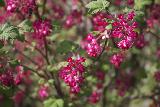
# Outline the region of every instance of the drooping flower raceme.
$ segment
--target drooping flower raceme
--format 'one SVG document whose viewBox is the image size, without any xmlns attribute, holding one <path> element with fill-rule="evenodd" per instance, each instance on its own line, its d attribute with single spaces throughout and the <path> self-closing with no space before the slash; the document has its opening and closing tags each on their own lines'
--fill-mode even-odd
<svg viewBox="0 0 160 107">
<path fill-rule="evenodd" d="M 8 86 L 13 86 L 14 85 L 14 81 L 13 72 L 9 70 L 8 71 L 4 72 L 6 73 L 0 74 L 0 83 L 5 86 L 10 87 Z"/>
<path fill-rule="evenodd" d="M 6 4 L 6 9 L 8 12 L 12 12 L 12 13 L 17 11 L 21 13 L 21 14 L 25 16 L 28 15 L 29 15 L 35 10 L 36 6 L 35 0 L 5 0 Z"/>
<path fill-rule="evenodd" d="M 105 77 L 105 73 L 103 71 L 99 70 L 96 72 L 96 76 L 98 80 L 98 81 L 96 85 L 96 88 L 88 98 L 89 102 L 93 104 L 95 104 L 99 102 L 101 98 L 103 93 L 102 94 L 103 90 L 103 84 Z"/>
<path fill-rule="evenodd" d="M 133 20 L 135 16 L 135 13 L 133 12 L 128 13 L 127 15 L 123 14 L 119 14 L 118 16 L 112 25 L 113 25 L 112 37 L 115 38 L 117 38 L 121 40 L 117 43 L 117 47 L 121 49 L 127 49 L 131 48 L 134 43 L 136 39 L 138 34 L 135 30 L 138 26 L 137 22 L 136 22 Z"/>
<path fill-rule="evenodd" d="M 90 95 L 88 99 L 90 103 L 94 104 L 98 102 L 100 100 L 102 93 L 97 91 L 93 91 L 91 95 Z"/>
<path fill-rule="evenodd" d="M 106 26 L 108 25 L 107 21 L 105 19 L 107 18 L 107 14 L 105 13 L 100 12 L 96 14 L 95 14 L 92 19 L 93 27 L 95 31 L 104 31 Z"/>
<path fill-rule="evenodd" d="M 33 24 L 34 33 L 34 37 L 38 39 L 41 39 L 47 36 L 51 33 L 52 27 L 50 20 L 46 19 L 42 20 L 43 19 L 40 19 L 36 20 Z"/>
<path fill-rule="evenodd" d="M 117 90 L 119 96 L 124 96 L 125 94 L 130 88 L 131 87 L 134 85 L 133 82 L 133 76 L 129 74 L 124 74 L 123 76 L 119 76 L 115 81 L 115 86 L 117 87 L 115 87 Z"/>
<path fill-rule="evenodd" d="M 85 59 L 83 57 L 79 57 L 79 55 L 77 58 L 73 59 L 72 57 L 68 58 L 68 64 L 67 66 L 62 68 L 60 71 L 59 75 L 61 79 L 63 79 L 66 84 L 70 86 L 70 92 L 75 94 L 78 93 L 79 93 L 80 89 L 80 85 L 83 83 L 84 79 L 84 75 L 83 75 L 85 71 L 85 66 L 84 68 L 83 62 L 85 62 Z"/>
<path fill-rule="evenodd" d="M 11 12 L 15 12 L 16 10 L 17 8 L 18 10 L 19 4 L 19 0 L 6 0 L 6 7 L 7 11 Z"/>
<path fill-rule="evenodd" d="M 38 91 L 39 98 L 42 100 L 43 100 L 49 96 L 48 91 L 48 87 L 46 86 L 41 86 Z"/>
<path fill-rule="evenodd" d="M 135 44 L 136 48 L 141 49 L 148 43 L 145 41 L 144 35 L 139 35 L 139 36 L 136 41 Z"/>
<path fill-rule="evenodd" d="M 87 51 L 88 55 L 92 57 L 96 57 L 101 53 L 102 49 L 102 48 L 95 37 L 91 34 L 88 34 L 86 38 L 85 37 L 84 41 L 81 42 L 81 47 Z"/>
<path fill-rule="evenodd" d="M 36 9 L 36 5 L 35 1 L 37 0 L 22 0 L 20 3 L 21 7 L 20 5 L 19 11 L 24 15 L 28 14 L 27 15 L 33 14 L 31 13 Z"/>
<path fill-rule="evenodd" d="M 82 11 L 79 11 L 75 9 L 76 10 L 72 10 L 72 11 L 66 18 L 66 19 L 64 23 L 64 27 L 66 28 L 70 28 L 74 25 L 78 24 L 82 22 Z"/>
<path fill-rule="evenodd" d="M 119 68 L 121 63 L 123 62 L 124 58 L 124 56 L 120 53 L 119 53 L 112 55 L 110 58 L 110 63 L 111 63 L 117 68 Z"/>
<path fill-rule="evenodd" d="M 16 93 L 13 97 L 13 99 L 15 103 L 15 104 L 19 105 L 19 104 L 23 102 L 21 101 L 23 101 L 25 96 L 25 92 L 20 90 L 21 91 L 16 92 Z"/>
<path fill-rule="evenodd" d="M 59 5 L 55 4 L 54 3 L 52 8 L 53 10 L 53 14 L 55 15 L 53 15 L 55 19 L 62 19 L 64 15 L 64 11 L 62 7 Z"/>
<path fill-rule="evenodd" d="M 155 72 L 154 76 L 156 81 L 159 82 L 160 82 L 160 71 L 156 71 L 158 72 Z"/>
</svg>

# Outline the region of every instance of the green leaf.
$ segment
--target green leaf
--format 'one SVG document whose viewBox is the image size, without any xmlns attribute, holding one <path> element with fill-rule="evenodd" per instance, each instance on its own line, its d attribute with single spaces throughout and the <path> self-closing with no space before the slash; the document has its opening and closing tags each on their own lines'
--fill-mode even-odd
<svg viewBox="0 0 160 107">
<path fill-rule="evenodd" d="M 56 99 L 50 98 L 46 100 L 45 100 L 43 104 L 44 104 L 44 107 L 53 107 L 52 104 L 54 104 L 55 100 Z"/>
<path fill-rule="evenodd" d="M 9 52 L 7 51 L 6 50 L 2 48 L 1 50 L 0 48 L 0 55 L 5 55 Z"/>
<path fill-rule="evenodd" d="M 152 2 L 152 0 L 134 0 L 135 6 L 134 4 L 134 9 L 139 10 L 144 9 L 144 8 L 146 5 L 150 5 Z"/>
<path fill-rule="evenodd" d="M 0 7 L 3 6 L 1 7 L 5 6 L 5 4 L 4 0 L 0 0 Z"/>
<path fill-rule="evenodd" d="M 77 49 L 78 45 L 72 42 L 72 41 L 65 40 L 61 42 L 57 47 L 57 52 L 63 54 L 67 54 L 65 53 L 71 52 Z"/>
<path fill-rule="evenodd" d="M 49 79 L 48 82 L 49 84 L 53 84 L 54 83 L 54 79 Z"/>
<path fill-rule="evenodd" d="M 147 77 L 147 75 L 144 69 L 141 69 L 141 70 L 137 72 L 135 78 L 136 76 L 137 81 L 141 81 L 140 80 Z"/>
<path fill-rule="evenodd" d="M 91 65 L 93 63 L 91 59 L 86 58 L 85 63 L 84 61 L 84 66 L 86 66 L 86 67 Z"/>
<path fill-rule="evenodd" d="M 30 32 L 32 29 L 31 25 L 33 24 L 28 20 L 27 19 L 23 21 L 18 25 L 20 34 L 22 34 L 26 32 Z"/>
<path fill-rule="evenodd" d="M 107 31 L 108 30 L 112 29 L 112 24 L 110 24 L 106 26 Z"/>
<path fill-rule="evenodd" d="M 9 64 L 13 67 L 17 67 L 15 66 L 20 65 L 19 61 L 15 59 L 16 60 L 13 60 L 9 61 Z"/>
<path fill-rule="evenodd" d="M 90 12 L 91 10 L 91 14 L 94 14 L 101 11 L 105 9 L 109 6 L 110 2 L 109 2 L 106 0 L 96 0 L 98 1 L 93 1 L 87 4 L 86 7 L 87 8 L 88 8 Z"/>
<path fill-rule="evenodd" d="M 58 71 L 59 69 L 67 65 L 67 62 L 60 62 L 58 63 L 57 63 L 53 65 L 48 65 L 47 67 L 47 71 L 52 72 Z"/>
<path fill-rule="evenodd" d="M 64 107 L 64 101 L 61 99 L 57 99 L 59 100 L 56 100 L 57 107 Z"/>
<path fill-rule="evenodd" d="M 22 40 L 21 36 L 17 27 L 14 26 L 9 23 L 5 23 L 5 24 L 0 26 L 0 40 L 14 40 L 15 39 Z"/>
<path fill-rule="evenodd" d="M 1 41 L 0 44 L 0 50 L 4 45 Z"/>
<path fill-rule="evenodd" d="M 50 98 L 44 101 L 44 107 L 64 107 L 64 101 L 62 99 L 58 99 Z"/>
</svg>

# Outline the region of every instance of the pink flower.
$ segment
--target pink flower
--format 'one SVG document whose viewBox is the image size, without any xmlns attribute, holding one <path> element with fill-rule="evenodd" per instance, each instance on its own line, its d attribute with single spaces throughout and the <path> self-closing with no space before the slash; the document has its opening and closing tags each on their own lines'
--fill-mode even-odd
<svg viewBox="0 0 160 107">
<path fill-rule="evenodd" d="M 52 8 L 54 12 L 55 13 L 53 13 L 55 18 L 58 19 L 62 19 L 64 15 L 64 11 L 62 7 L 59 5 L 55 4 L 55 6 L 54 4 Z"/>
<path fill-rule="evenodd" d="M 20 4 L 20 1 L 18 0 L 6 0 L 6 7 L 7 11 L 11 12 L 15 12 L 18 8 Z"/>
<path fill-rule="evenodd" d="M 160 71 L 156 71 L 158 72 L 155 72 L 154 77 L 157 82 L 160 82 Z"/>
<path fill-rule="evenodd" d="M 95 14 L 92 19 L 93 27 L 95 31 L 104 31 L 106 26 L 109 24 L 107 23 L 106 19 L 108 15 L 105 13 L 100 12 L 96 14 Z"/>
<path fill-rule="evenodd" d="M 145 40 L 144 35 L 140 35 L 137 39 L 135 43 L 136 48 L 141 49 L 145 46 L 147 42 Z"/>
<path fill-rule="evenodd" d="M 148 27 L 153 28 L 154 24 L 154 23 L 153 19 L 148 19 L 147 22 Z"/>
<path fill-rule="evenodd" d="M 38 94 L 40 99 L 43 100 L 49 96 L 48 91 L 48 87 L 45 86 L 41 86 L 39 90 L 38 89 Z"/>
<path fill-rule="evenodd" d="M 126 91 L 130 90 L 129 89 L 133 84 L 133 76 L 129 74 L 126 74 L 119 76 L 116 80 L 115 82 L 116 88 L 118 92 L 118 95 L 122 97 L 123 96 L 125 95 Z"/>
<path fill-rule="evenodd" d="M 158 47 L 156 53 L 156 55 L 159 59 L 160 57 L 160 47 Z"/>
<path fill-rule="evenodd" d="M 72 57 L 68 58 L 68 64 L 65 68 L 64 66 L 60 71 L 59 75 L 61 79 L 63 79 L 66 84 L 70 86 L 70 92 L 76 94 L 80 91 L 80 86 L 83 82 L 84 78 L 83 74 L 85 69 L 83 64 L 81 63 L 85 62 L 85 59 L 83 57 L 77 56 L 77 58 L 73 59 Z"/>
<path fill-rule="evenodd" d="M 99 69 L 96 73 L 96 75 L 98 79 L 98 80 L 102 80 L 102 82 L 105 78 L 105 73 L 103 71 L 99 71 Z"/>
<path fill-rule="evenodd" d="M 18 72 L 15 72 L 14 77 L 14 83 L 15 85 L 19 85 L 21 82 L 22 84 L 22 82 L 25 77 L 23 74 L 24 72 L 23 66 L 16 66 L 16 69 L 14 69 Z"/>
<path fill-rule="evenodd" d="M 24 91 L 20 91 L 16 92 L 16 93 L 13 97 L 13 99 L 16 105 L 20 105 L 18 104 L 22 103 L 23 99 L 24 99 L 25 95 Z"/>
<path fill-rule="evenodd" d="M 88 34 L 84 41 L 81 42 L 81 44 L 82 48 L 86 50 L 89 56 L 94 57 L 98 57 L 96 56 L 100 55 L 101 51 L 102 51 L 102 47 L 100 45 L 97 41 L 95 37 L 91 34 Z"/>
<path fill-rule="evenodd" d="M 122 2 L 122 0 L 115 0 L 114 3 L 115 5 L 120 6 Z"/>
<path fill-rule="evenodd" d="M 127 4 L 129 5 L 133 5 L 134 4 L 134 0 L 127 0 Z"/>
<path fill-rule="evenodd" d="M 111 63 L 117 68 L 119 68 L 121 63 L 123 62 L 124 58 L 124 56 L 120 53 L 116 53 L 118 54 L 114 54 L 114 55 L 110 57 L 110 63 Z"/>
<path fill-rule="evenodd" d="M 17 10 L 22 14 L 25 16 L 27 15 L 28 16 L 29 15 L 30 16 L 34 10 L 35 10 L 36 6 L 35 0 L 5 0 L 6 4 L 6 9 L 7 11 L 12 13 L 17 11 Z"/>
<path fill-rule="evenodd" d="M 35 1 L 37 0 L 22 0 L 20 3 L 21 6 L 19 8 L 20 12 L 24 15 L 29 15 L 29 17 L 36 8 L 36 4 Z"/>
<path fill-rule="evenodd" d="M 70 15 L 67 16 L 65 21 L 64 24 L 65 29 L 66 28 L 70 28 L 74 25 L 78 24 L 82 22 L 82 11 L 79 11 L 75 9 L 76 10 L 72 10 L 72 13 L 71 11 Z"/>
<path fill-rule="evenodd" d="M 88 99 L 90 103 L 94 104 L 98 102 L 99 100 L 100 102 L 100 98 L 102 94 L 97 91 L 93 91 L 91 95 L 91 97 L 90 95 Z"/>
<path fill-rule="evenodd" d="M 1 74 L 0 75 L 0 83 L 5 86 L 13 86 L 14 85 L 14 81 L 13 72 L 9 70 Z"/>
<path fill-rule="evenodd" d="M 34 33 L 34 37 L 38 39 L 42 39 L 50 34 L 52 30 L 52 26 L 50 21 L 46 19 L 42 20 L 43 19 L 40 19 L 36 20 L 33 24 Z"/>
</svg>

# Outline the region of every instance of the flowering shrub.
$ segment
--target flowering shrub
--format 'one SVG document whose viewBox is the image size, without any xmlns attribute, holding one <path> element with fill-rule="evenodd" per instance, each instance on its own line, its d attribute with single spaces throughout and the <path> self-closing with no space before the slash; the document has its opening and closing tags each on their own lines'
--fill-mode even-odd
<svg viewBox="0 0 160 107">
<path fill-rule="evenodd" d="M 160 0 L 0 0 L 0 107 L 160 107 L 160 52 L 160 13 Z"/>
</svg>

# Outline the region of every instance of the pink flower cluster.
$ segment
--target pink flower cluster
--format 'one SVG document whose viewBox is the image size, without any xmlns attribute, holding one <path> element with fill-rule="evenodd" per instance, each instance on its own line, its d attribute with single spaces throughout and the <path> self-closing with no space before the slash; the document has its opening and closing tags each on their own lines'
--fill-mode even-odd
<svg viewBox="0 0 160 107">
<path fill-rule="evenodd" d="M 158 47 L 156 51 L 156 55 L 158 59 L 159 58 L 160 60 L 160 47 Z"/>
<path fill-rule="evenodd" d="M 25 97 L 25 92 L 21 90 L 17 92 L 16 92 L 14 96 L 13 95 L 13 99 L 16 105 L 17 105 L 21 104 L 23 100 Z"/>
<path fill-rule="evenodd" d="M 34 33 L 34 37 L 38 39 L 42 39 L 47 36 L 51 33 L 52 29 L 51 21 L 47 19 L 41 20 L 43 19 L 40 19 L 36 20 L 33 24 Z"/>
<path fill-rule="evenodd" d="M 93 27 L 94 30 L 97 31 L 104 31 L 106 26 L 109 24 L 107 23 L 106 19 L 108 15 L 105 13 L 100 12 L 96 14 L 95 14 L 92 19 Z"/>
<path fill-rule="evenodd" d="M 7 8 L 6 6 L 7 11 L 14 12 L 16 11 L 19 6 L 19 0 L 6 0 L 6 2 Z"/>
<path fill-rule="evenodd" d="M 153 28 L 155 23 L 157 25 L 160 26 L 160 13 L 159 15 L 160 8 L 160 4 L 155 4 L 150 8 L 150 12 L 149 17 L 147 21 L 148 26 L 152 28 Z"/>
<path fill-rule="evenodd" d="M 99 71 L 99 69 L 96 73 L 96 76 L 98 80 L 98 82 L 96 86 L 96 90 L 92 92 L 92 93 L 88 98 L 89 102 L 93 104 L 94 104 L 100 101 L 101 96 L 102 96 L 103 84 L 105 77 L 105 73 L 103 71 Z"/>
<path fill-rule="evenodd" d="M 0 75 L 0 83 L 3 85 L 8 87 L 21 84 L 23 80 L 25 83 L 30 83 L 31 81 L 29 77 L 30 76 L 29 71 L 25 71 L 24 73 L 24 70 L 22 66 L 18 66 L 15 68 L 15 72 L 14 69 L 10 69 L 7 71 L 1 74 Z"/>
<path fill-rule="evenodd" d="M 139 35 L 139 36 L 136 41 L 135 44 L 136 48 L 141 49 L 148 43 L 145 41 L 144 35 Z"/>
<path fill-rule="evenodd" d="M 0 83 L 5 86 L 10 87 L 8 86 L 13 86 L 14 85 L 14 81 L 13 72 L 8 70 L 9 71 L 7 71 L 2 74 L 0 74 Z"/>
<path fill-rule="evenodd" d="M 81 42 L 81 47 L 87 51 L 88 55 L 92 57 L 96 57 L 101 53 L 102 49 L 102 48 L 95 37 L 91 34 L 88 34 L 86 38 Z"/>
<path fill-rule="evenodd" d="M 55 6 L 54 4 L 52 8 L 54 13 L 53 14 L 54 18 L 57 19 L 62 19 L 64 15 L 64 11 L 62 7 L 59 5 L 55 4 Z"/>
<path fill-rule="evenodd" d="M 102 93 L 97 91 L 93 91 L 91 95 L 90 95 L 88 99 L 90 103 L 94 104 L 98 102 L 100 99 L 102 95 Z"/>
<path fill-rule="evenodd" d="M 135 14 L 134 12 L 131 12 L 126 15 L 124 14 L 119 14 L 118 16 L 112 25 L 113 25 L 112 37 L 115 38 L 121 39 L 120 40 L 117 44 L 118 48 L 123 49 L 127 49 L 131 48 L 134 43 L 135 39 L 136 40 L 138 33 L 134 30 L 136 29 L 138 25 L 137 22 L 133 21 Z"/>
<path fill-rule="evenodd" d="M 70 86 L 70 92 L 75 94 L 79 92 L 80 92 L 80 86 L 83 82 L 84 80 L 84 76 L 83 74 L 85 71 L 84 65 L 81 63 L 85 62 L 85 59 L 82 57 L 78 56 L 77 58 L 73 59 L 72 57 L 68 58 L 68 65 L 65 67 L 64 67 L 61 69 L 59 74 L 60 78 L 64 80 L 64 82 Z"/>
<path fill-rule="evenodd" d="M 78 24 L 82 21 L 82 11 L 79 11 L 75 9 L 76 10 L 72 10 L 72 11 L 67 17 L 64 23 L 64 27 L 67 28 L 71 28 L 73 25 Z"/>
<path fill-rule="evenodd" d="M 125 94 L 133 84 L 133 80 L 131 79 L 133 79 L 132 75 L 128 74 L 124 74 L 123 76 L 119 76 L 116 80 L 115 82 L 116 88 L 118 92 L 119 97 L 120 96 L 124 96 Z"/>
<path fill-rule="evenodd" d="M 5 0 L 6 2 L 6 8 L 8 12 L 14 12 L 18 11 L 22 13 L 20 14 L 26 15 L 27 13 L 27 15 L 31 13 L 33 12 L 31 11 L 34 11 L 36 7 L 36 5 L 35 0 Z"/>
<path fill-rule="evenodd" d="M 110 57 L 110 63 L 111 63 L 117 68 L 119 68 L 124 59 L 124 55 L 122 53 L 118 53 L 113 55 Z"/>
<path fill-rule="evenodd" d="M 48 91 L 48 87 L 46 86 L 41 86 L 38 91 L 39 98 L 42 100 L 43 100 L 49 96 Z"/>
<path fill-rule="evenodd" d="M 154 76 L 156 81 L 159 82 L 160 82 L 160 71 L 156 71 L 158 72 L 155 72 Z"/>
</svg>

